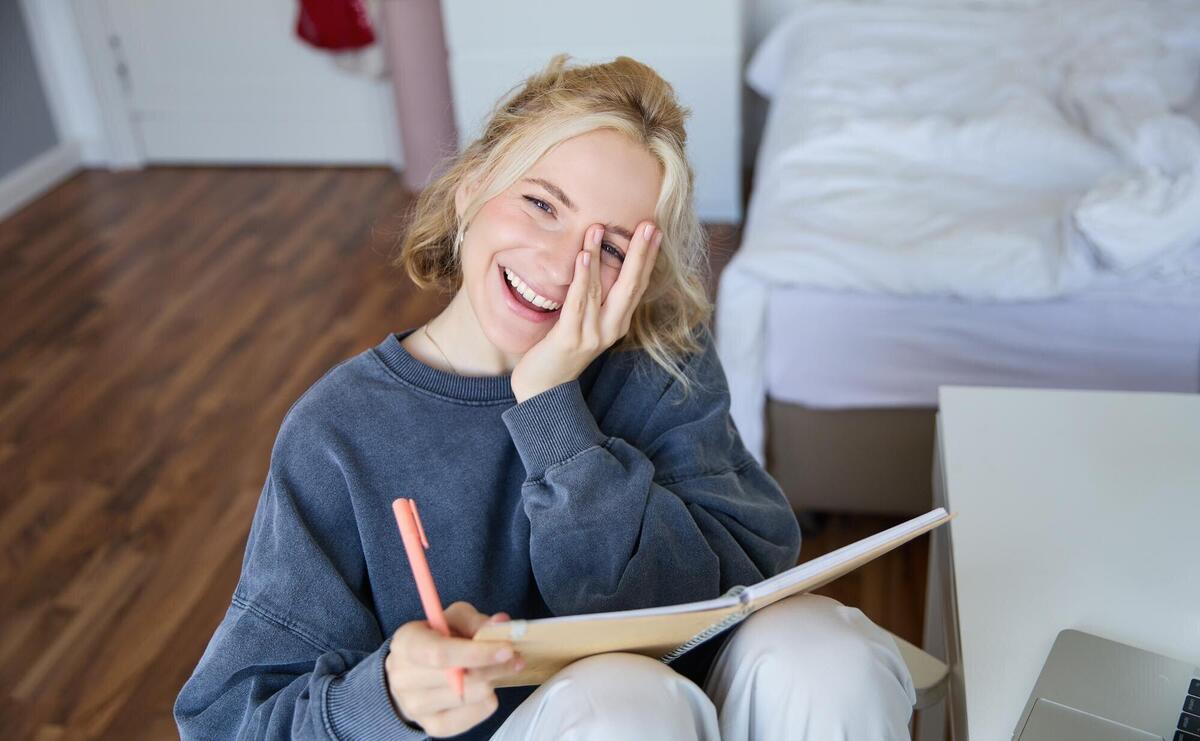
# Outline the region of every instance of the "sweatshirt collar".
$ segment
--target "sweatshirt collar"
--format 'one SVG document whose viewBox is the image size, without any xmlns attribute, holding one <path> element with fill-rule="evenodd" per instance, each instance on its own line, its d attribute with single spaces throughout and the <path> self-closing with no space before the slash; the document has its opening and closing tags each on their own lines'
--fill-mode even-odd
<svg viewBox="0 0 1200 741">
<path fill-rule="evenodd" d="M 413 356 L 402 346 L 400 341 L 420 328 L 413 328 L 388 335 L 373 349 L 379 359 L 397 376 L 409 384 L 449 400 L 476 403 L 516 402 L 511 385 L 511 374 L 492 376 L 462 376 L 427 365 Z M 602 368 L 610 358 L 615 357 L 611 347 L 601 352 L 582 372 L 577 380 L 585 396 L 589 394 Z"/>
<path fill-rule="evenodd" d="M 374 349 L 385 365 L 403 380 L 417 387 L 435 394 L 455 400 L 474 402 L 492 402 L 515 401 L 511 385 L 511 374 L 491 376 L 463 376 L 429 366 L 408 352 L 400 341 L 416 331 L 417 327 L 396 333 L 391 333 Z"/>
</svg>

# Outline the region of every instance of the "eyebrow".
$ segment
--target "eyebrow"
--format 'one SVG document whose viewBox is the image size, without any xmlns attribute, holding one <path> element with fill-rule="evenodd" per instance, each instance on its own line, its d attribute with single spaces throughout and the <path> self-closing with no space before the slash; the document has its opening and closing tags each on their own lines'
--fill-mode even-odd
<svg viewBox="0 0 1200 741">
<path fill-rule="evenodd" d="M 530 178 L 528 177 L 523 180 L 540 185 L 549 192 L 571 210 L 577 212 L 578 208 L 571 200 L 562 189 L 553 183 L 542 178 Z M 610 224 L 605 224 L 606 230 L 610 231 L 622 237 L 628 241 L 632 241 L 633 236 L 632 231 L 622 226 Z"/>
</svg>

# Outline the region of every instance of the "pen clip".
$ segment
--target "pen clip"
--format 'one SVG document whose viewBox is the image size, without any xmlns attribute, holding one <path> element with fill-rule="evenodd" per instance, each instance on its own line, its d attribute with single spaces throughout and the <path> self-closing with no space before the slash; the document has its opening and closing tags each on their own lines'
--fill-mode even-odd
<svg viewBox="0 0 1200 741">
<path fill-rule="evenodd" d="M 409 498 L 407 501 L 419 534 L 423 546 L 426 550 L 430 547 L 419 516 L 416 505 L 415 500 Z"/>
</svg>

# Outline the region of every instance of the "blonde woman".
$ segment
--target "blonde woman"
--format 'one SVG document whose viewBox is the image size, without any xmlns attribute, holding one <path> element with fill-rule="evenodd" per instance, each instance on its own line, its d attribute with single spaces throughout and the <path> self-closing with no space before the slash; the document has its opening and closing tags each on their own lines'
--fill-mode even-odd
<svg viewBox="0 0 1200 741">
<path fill-rule="evenodd" d="M 495 688 L 523 665 L 511 644 L 470 641 L 483 622 L 657 606 L 716 597 L 734 585 L 755 583 L 796 563 L 800 531 L 781 489 L 745 449 L 729 414 L 726 381 L 711 340 L 705 238 L 692 207 L 693 176 L 685 155 L 684 109 L 654 70 L 625 56 L 601 65 L 573 66 L 561 54 L 496 107 L 483 134 L 419 197 L 397 261 L 419 286 L 454 293 L 447 308 L 427 324 L 397 333 L 331 369 L 292 405 L 279 430 L 231 605 L 174 705 L 182 738 L 416 739 L 457 735 L 480 739 L 905 739 L 915 692 L 892 639 L 857 611 L 824 597 L 798 596 L 774 604 L 669 665 L 633 654 L 602 654 L 573 663 L 539 687 Z M 426 624 L 389 504 L 399 496 L 415 498 L 432 548 L 429 559 L 455 635 L 445 638 Z M 467 666 L 464 698 L 450 689 L 444 669 Z"/>
</svg>

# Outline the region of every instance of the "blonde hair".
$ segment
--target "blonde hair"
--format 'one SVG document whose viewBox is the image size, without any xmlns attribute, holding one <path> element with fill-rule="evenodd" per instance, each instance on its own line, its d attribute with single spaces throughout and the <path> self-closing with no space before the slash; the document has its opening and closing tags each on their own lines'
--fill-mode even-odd
<svg viewBox="0 0 1200 741">
<path fill-rule="evenodd" d="M 421 192 L 410 212 L 409 226 L 392 265 L 403 269 L 420 288 L 455 293 L 462 285 L 459 249 L 466 227 L 486 201 L 505 190 L 557 143 L 603 127 L 616 131 L 643 145 L 660 162 L 663 177 L 653 219 L 664 234 L 647 289 L 632 316 L 628 333 L 613 346 L 614 351 L 642 349 L 689 393 L 693 381 L 681 371 L 687 355 L 701 351 L 701 334 L 710 322 L 713 309 L 706 290 L 710 272 L 706 235 L 692 207 L 694 174 L 686 156 L 684 120 L 692 110 L 677 103 L 673 88 L 650 67 L 624 55 L 608 63 L 567 67 L 568 54 L 556 54 L 546 67 L 512 89 L 493 107 L 481 137 L 448 162 L 440 175 Z M 464 209 L 461 223 L 456 212 L 455 192 L 462 181 L 477 178 L 478 187 Z"/>
</svg>

